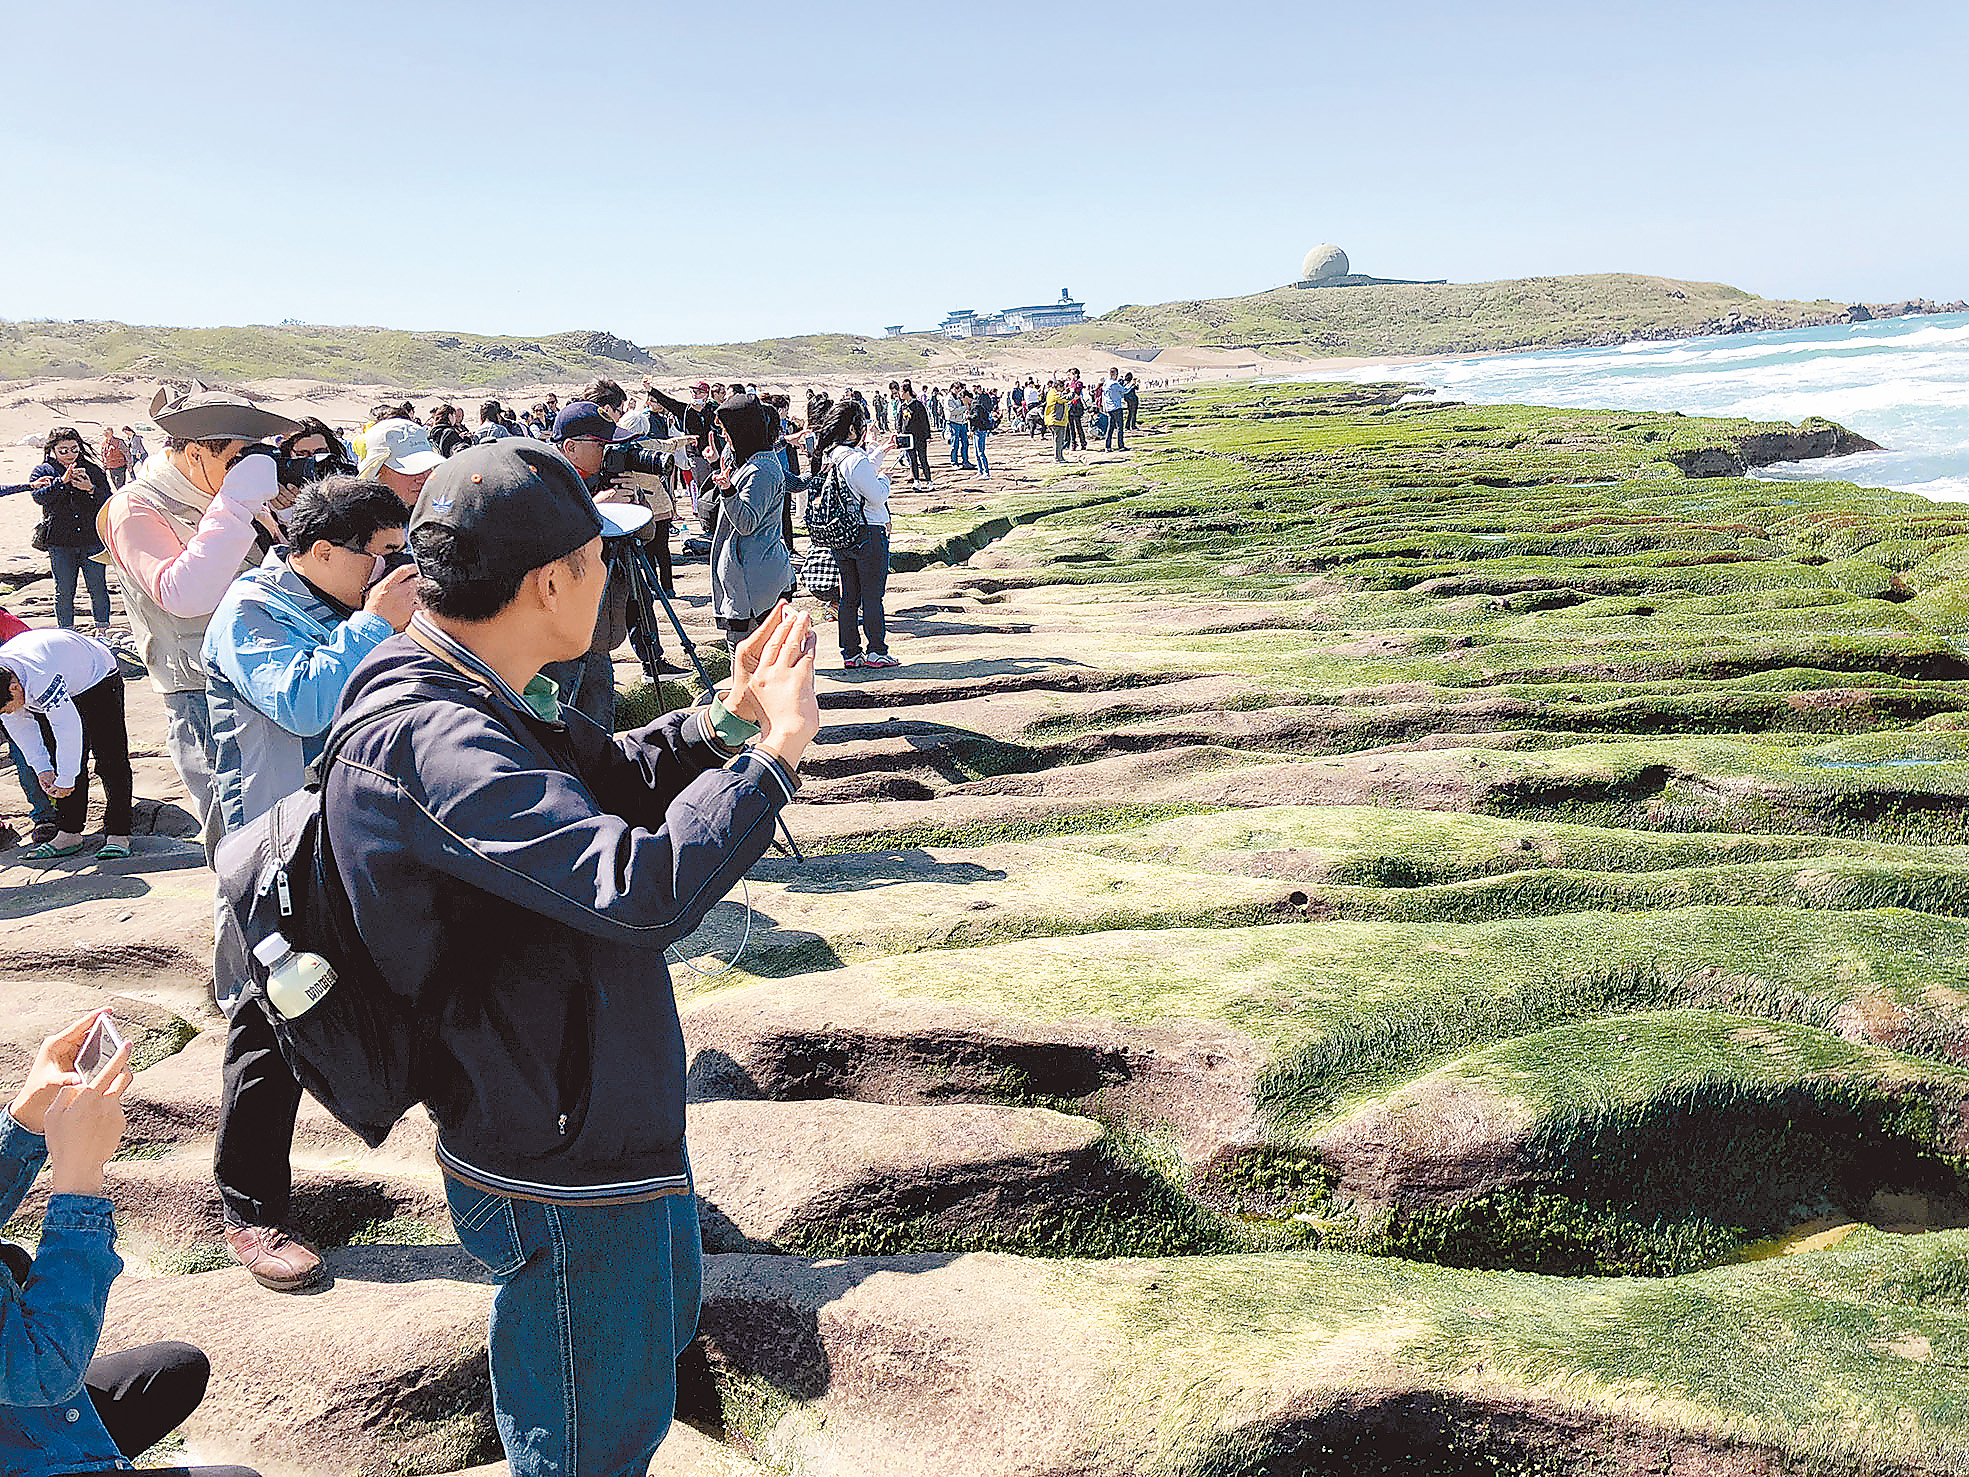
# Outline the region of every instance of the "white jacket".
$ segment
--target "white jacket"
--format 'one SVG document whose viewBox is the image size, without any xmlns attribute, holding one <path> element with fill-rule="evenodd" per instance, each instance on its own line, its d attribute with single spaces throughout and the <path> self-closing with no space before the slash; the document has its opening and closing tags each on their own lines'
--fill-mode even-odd
<svg viewBox="0 0 1969 1477">
<path fill-rule="evenodd" d="M 72 629 L 36 629 L 23 633 L 0 646 L 0 664 L 13 672 L 27 698 L 25 707 L 0 719 L 36 774 L 54 772 L 59 787 L 74 787 L 82 765 L 82 722 L 73 698 L 117 671 L 115 656 L 105 644 Z M 52 759 L 46 751 L 35 715 L 45 717 L 54 736 L 56 752 Z"/>
<path fill-rule="evenodd" d="M 829 465 L 838 467 L 848 488 L 861 498 L 865 522 L 873 526 L 887 527 L 890 521 L 889 504 L 891 484 L 876 458 L 857 447 L 837 446 L 828 452 Z"/>
</svg>

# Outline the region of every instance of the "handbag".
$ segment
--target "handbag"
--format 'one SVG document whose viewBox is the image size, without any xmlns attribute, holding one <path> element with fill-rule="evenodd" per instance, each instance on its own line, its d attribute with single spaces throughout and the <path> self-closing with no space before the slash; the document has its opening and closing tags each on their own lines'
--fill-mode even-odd
<svg viewBox="0 0 1969 1477">
<path fill-rule="evenodd" d="M 829 604 L 838 603 L 841 597 L 842 575 L 835 551 L 817 543 L 812 543 L 798 565 L 797 576 L 799 585 L 815 598 Z"/>
</svg>

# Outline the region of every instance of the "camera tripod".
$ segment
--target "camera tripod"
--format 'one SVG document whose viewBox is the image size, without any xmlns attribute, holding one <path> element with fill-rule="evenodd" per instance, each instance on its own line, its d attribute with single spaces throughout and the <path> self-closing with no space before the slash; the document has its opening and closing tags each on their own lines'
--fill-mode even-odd
<svg viewBox="0 0 1969 1477">
<path fill-rule="evenodd" d="M 629 640 L 653 689 L 660 686 L 662 678 L 661 628 L 655 612 L 659 603 L 703 689 L 709 693 L 713 687 L 693 642 L 659 580 L 637 532 L 608 538 L 609 553 L 627 585 L 629 616 Z"/>
</svg>

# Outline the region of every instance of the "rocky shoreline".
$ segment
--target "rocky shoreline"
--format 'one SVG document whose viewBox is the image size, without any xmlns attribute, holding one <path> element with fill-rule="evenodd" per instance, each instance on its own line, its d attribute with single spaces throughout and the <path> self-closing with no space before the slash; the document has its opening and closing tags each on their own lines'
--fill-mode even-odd
<svg viewBox="0 0 1969 1477">
<path fill-rule="evenodd" d="M 1859 449 L 1839 426 L 1417 401 L 1398 386 L 1237 386 L 1152 399 L 1138 450 L 1057 469 L 1024 438 L 1004 436 L 1000 479 L 898 498 L 897 671 L 832 673 L 794 827 L 811 859 L 765 861 L 691 945 L 707 972 L 750 935 L 737 969 L 678 977 L 691 1066 L 691 1134 L 709 1263 L 701 1337 L 682 1370 L 686 1418 L 653 1472 L 1217 1477 L 1268 1472 L 1607 1474 L 1939 1473 L 1969 1462 L 1969 1413 L 1956 1371 L 1969 1346 L 1969 1066 L 1969 518 L 1913 497 L 1841 484 L 1745 481 L 1744 467 Z M 140 1040 L 130 1147 L 111 1168 L 128 1270 L 112 1292 L 109 1343 L 186 1336 L 211 1351 L 219 1378 L 186 1438 L 200 1460 L 248 1459 L 271 1473 L 442 1473 L 495 1459 L 485 1399 L 485 1277 L 452 1242 L 422 1115 L 367 1151 L 308 1105 L 296 1145 L 298 1216 L 325 1247 L 333 1284 L 313 1298 L 262 1293 L 217 1253 L 209 1152 L 221 1040 L 204 990 L 210 892 L 161 751 L 161 713 L 131 687 L 145 831 L 131 863 L 0 868 L 10 1064 L 54 1021 L 108 995 Z M 0 569 L 11 608 L 44 616 L 48 587 L 25 559 Z M 702 566 L 681 568 L 689 620 L 704 622 Z"/>
</svg>

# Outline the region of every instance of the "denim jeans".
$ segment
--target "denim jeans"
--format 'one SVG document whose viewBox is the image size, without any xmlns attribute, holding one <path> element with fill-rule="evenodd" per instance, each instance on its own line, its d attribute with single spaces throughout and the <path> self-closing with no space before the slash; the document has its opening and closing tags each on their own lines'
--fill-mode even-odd
<svg viewBox="0 0 1969 1477">
<path fill-rule="evenodd" d="M 1107 411 L 1107 424 L 1104 434 L 1104 450 L 1127 450 L 1125 439 L 1125 409 L 1115 408 Z"/>
<path fill-rule="evenodd" d="M 625 1204 L 581 1205 L 523 1200 L 477 1189 L 446 1177 L 447 1200 L 459 1241 L 498 1282 L 490 1320 L 490 1361 L 495 1423 L 514 1477 L 641 1477 L 670 1427 L 676 1399 L 676 1360 L 695 1334 L 701 1294 L 700 1231 L 695 1196 L 679 1194 Z"/>
<path fill-rule="evenodd" d="M 969 466 L 971 459 L 969 444 L 970 429 L 967 423 L 952 421 L 948 427 L 948 437 L 950 444 L 950 465 L 955 466 Z"/>
<path fill-rule="evenodd" d="M 7 741 L 14 768 L 30 810 L 33 825 L 37 827 L 56 824 L 55 802 L 42 790 L 38 776 L 21 750 L 9 737 Z M 52 732 L 46 728 L 45 720 L 39 720 L 42 727 L 42 740 L 49 753 L 53 753 Z"/>
<path fill-rule="evenodd" d="M 971 431 L 977 470 L 981 473 L 988 475 L 990 470 L 986 451 L 987 431 L 979 427 L 974 426 Z"/>
<path fill-rule="evenodd" d="M 106 568 L 82 550 L 58 547 L 48 550 L 56 589 L 56 620 L 59 627 L 70 630 L 75 625 L 75 597 L 79 575 L 86 584 L 90 597 L 93 617 L 95 625 L 107 625 L 111 618 Z"/>
<path fill-rule="evenodd" d="M 209 865 L 223 831 L 223 817 L 214 797 L 215 745 L 205 690 L 165 693 L 163 700 L 167 715 L 166 748 L 184 786 L 190 804 L 201 827 L 201 837 Z"/>
<path fill-rule="evenodd" d="M 889 558 L 889 528 L 880 525 L 871 527 L 857 544 L 835 552 L 842 579 L 837 625 L 840 648 L 844 659 L 861 654 L 864 635 L 870 654 L 887 654 L 884 602 Z"/>
</svg>

